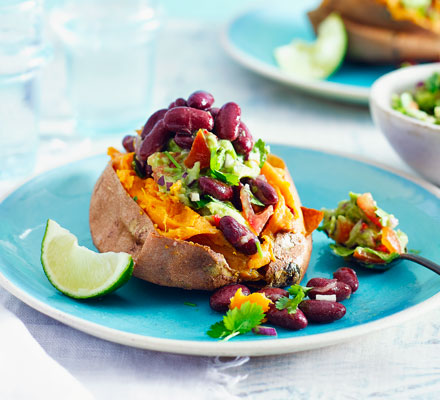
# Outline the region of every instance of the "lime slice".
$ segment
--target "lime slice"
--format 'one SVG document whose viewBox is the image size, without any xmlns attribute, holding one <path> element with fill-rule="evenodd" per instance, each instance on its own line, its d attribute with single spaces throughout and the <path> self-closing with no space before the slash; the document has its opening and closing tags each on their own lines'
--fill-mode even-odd
<svg viewBox="0 0 440 400">
<path fill-rule="evenodd" d="M 78 240 L 74 235 L 49 218 L 41 246 L 41 262 L 45 273 L 52 285 L 67 296 L 80 299 L 96 297 L 112 292 L 128 281 L 132 275 L 134 264 L 130 254 L 109 252 L 100 254 L 78 245 Z"/>
<path fill-rule="evenodd" d="M 315 79 L 322 79 L 326 78 L 336 71 L 342 63 L 346 53 L 347 47 L 347 35 L 342 18 L 337 13 L 332 13 L 319 25 L 317 38 L 315 42 L 311 43 L 300 40 L 293 40 L 290 44 L 279 47 L 275 49 L 274 54 L 276 60 L 281 69 L 287 73 L 298 76 Z"/>
</svg>

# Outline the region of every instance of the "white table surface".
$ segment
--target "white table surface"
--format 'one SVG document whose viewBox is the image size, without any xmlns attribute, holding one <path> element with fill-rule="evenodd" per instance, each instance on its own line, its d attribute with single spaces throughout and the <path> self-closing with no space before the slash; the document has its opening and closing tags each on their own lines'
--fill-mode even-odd
<svg viewBox="0 0 440 400">
<path fill-rule="evenodd" d="M 35 311 L 0 288 L 0 304 L 19 318 L 50 357 L 65 368 L 97 399 L 179 398 L 320 399 L 440 399 L 440 310 L 429 311 L 403 324 L 361 337 L 343 344 L 289 355 L 233 360 L 218 360 L 214 358 L 184 356 L 151 352 L 110 343 L 79 332 Z M 346 153 L 379 162 L 408 173 L 413 174 L 400 160 L 373 124 L 367 108 L 328 101 L 299 93 L 246 71 L 227 57 L 219 44 L 219 26 L 192 22 L 174 22 L 166 26 L 162 33 L 157 59 L 155 84 L 152 109 L 162 108 L 177 97 L 184 97 L 198 89 L 210 90 L 215 96 L 217 104 L 233 100 L 241 105 L 243 118 L 255 136 L 271 142 L 284 143 Z M 94 140 L 70 138 L 66 140 L 44 138 L 39 149 L 36 173 L 88 155 L 104 152 L 108 145 L 119 146 L 121 137 L 110 137 Z M 59 93 L 59 82 L 52 82 L 46 75 L 43 87 L 50 102 L 50 93 Z M 44 120 L 43 129 L 54 131 L 65 126 Z M 0 196 L 19 182 L 0 182 Z M 0 319 L 0 339 L 9 326 Z M 44 398 L 43 393 L 35 393 L 34 399 Z M 160 395 L 151 394 L 160 389 Z"/>
</svg>

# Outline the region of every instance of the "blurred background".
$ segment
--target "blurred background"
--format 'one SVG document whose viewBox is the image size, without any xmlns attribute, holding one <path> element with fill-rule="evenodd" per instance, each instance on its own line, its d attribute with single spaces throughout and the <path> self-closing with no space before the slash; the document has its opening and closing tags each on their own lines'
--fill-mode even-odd
<svg viewBox="0 0 440 400">
<path fill-rule="evenodd" d="M 0 170 L 3 183 L 23 177 L 87 155 L 104 152 L 108 145 L 118 146 L 123 135 L 140 128 L 154 110 L 165 107 L 177 97 L 186 97 L 195 90 L 204 89 L 214 94 L 218 105 L 234 100 L 242 107 L 243 117 L 255 136 L 274 142 L 288 142 L 305 146 L 319 147 L 324 137 L 334 136 L 326 145 L 337 150 L 374 139 L 381 141 L 373 155 L 380 159 L 382 149 L 389 150 L 388 144 L 378 135 L 372 137 L 372 125 L 367 107 L 329 100 L 305 94 L 280 83 L 271 81 L 244 68 L 229 57 L 221 44 L 222 33 L 233 17 L 265 3 L 249 0 L 238 2 L 227 0 L 219 4 L 211 1 L 141 0 L 120 1 L 116 0 L 5 0 L 0 4 L 1 38 L 0 133 L 1 153 Z M 316 0 L 307 0 L 302 3 L 303 9 L 313 8 L 320 3 Z M 277 6 L 286 5 L 289 1 L 278 1 Z M 396 157 L 392 160 L 405 168 Z"/>
</svg>

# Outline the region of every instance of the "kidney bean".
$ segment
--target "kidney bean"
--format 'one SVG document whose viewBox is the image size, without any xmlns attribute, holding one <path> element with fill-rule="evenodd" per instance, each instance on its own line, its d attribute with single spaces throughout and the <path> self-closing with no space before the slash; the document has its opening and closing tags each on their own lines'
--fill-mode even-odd
<svg viewBox="0 0 440 400">
<path fill-rule="evenodd" d="M 207 110 L 211 107 L 214 102 L 214 99 L 213 95 L 205 91 L 200 90 L 193 93 L 188 97 L 187 104 L 190 107 L 203 110 Z"/>
<path fill-rule="evenodd" d="M 273 324 L 290 330 L 297 330 L 304 329 L 308 324 L 307 318 L 301 310 L 297 309 L 295 314 L 290 314 L 287 309 L 279 310 L 272 304 L 271 304 L 270 308 L 266 314 L 268 321 Z"/>
<path fill-rule="evenodd" d="M 184 149 L 191 149 L 192 145 L 194 141 L 194 137 L 192 134 L 184 132 L 179 132 L 175 135 L 174 139 L 175 143 L 180 147 Z"/>
<path fill-rule="evenodd" d="M 311 300 L 303 300 L 299 305 L 300 310 L 304 313 L 309 322 L 325 323 L 329 323 L 340 319 L 344 316 L 346 312 L 346 308 L 341 303 L 329 301 Z"/>
<path fill-rule="evenodd" d="M 233 191 L 232 187 L 216 179 L 211 178 L 201 176 L 203 177 L 199 177 L 198 182 L 201 189 L 204 194 L 210 195 L 221 201 L 226 201 L 232 199 L 233 195 Z"/>
<path fill-rule="evenodd" d="M 224 139 L 228 140 L 233 141 L 238 137 L 240 121 L 241 114 L 241 110 L 239 106 L 235 102 L 230 102 L 223 105 L 220 109 L 215 119 L 215 133 L 220 139 Z"/>
<path fill-rule="evenodd" d="M 261 289 L 257 292 L 262 293 L 264 293 L 266 296 L 268 298 L 274 303 L 282 297 L 288 297 L 289 293 L 285 290 L 281 288 L 276 288 L 269 287 Z"/>
<path fill-rule="evenodd" d="M 316 295 L 336 295 L 336 301 L 340 302 L 350 297 L 352 292 L 350 286 L 340 281 L 335 280 L 325 286 L 318 287 L 314 287 L 313 289 L 308 292 L 308 297 L 312 299 L 316 299 Z"/>
<path fill-rule="evenodd" d="M 233 196 L 231 200 L 232 204 L 238 209 L 236 210 L 242 211 L 242 205 L 240 195 L 241 189 L 243 186 L 243 185 L 240 181 L 238 185 L 239 186 L 234 186 L 232 187 L 233 191 Z"/>
<path fill-rule="evenodd" d="M 229 308 L 230 300 L 235 294 L 238 289 L 241 288 L 243 295 L 248 295 L 252 292 L 245 286 L 240 284 L 232 284 L 230 285 L 224 286 L 216 290 L 210 297 L 209 303 L 211 308 L 216 311 L 221 312 L 226 312 Z"/>
<path fill-rule="evenodd" d="M 169 109 L 182 106 L 187 106 L 187 102 L 186 100 L 182 98 L 179 98 L 177 99 L 171 103 L 170 104 L 168 108 Z"/>
<path fill-rule="evenodd" d="M 146 135 L 148 135 L 158 121 L 162 119 L 167 111 L 167 109 L 160 109 L 151 115 L 145 124 L 142 131 L 141 136 L 142 140 Z"/>
<path fill-rule="evenodd" d="M 133 152 L 135 151 L 135 147 L 136 137 L 137 136 L 127 135 L 123 138 L 122 143 L 122 144 L 125 150 L 129 153 Z"/>
<path fill-rule="evenodd" d="M 167 111 L 164 117 L 164 122 L 167 129 L 172 132 L 183 132 L 192 133 L 200 129 L 212 130 L 214 123 L 212 116 L 209 112 L 188 107 L 182 107 L 178 106 Z"/>
<path fill-rule="evenodd" d="M 149 156 L 154 153 L 161 150 L 165 146 L 171 135 L 169 131 L 166 127 L 163 120 L 159 120 L 151 131 L 142 141 L 136 151 L 137 158 L 141 161 L 146 161 Z"/>
<path fill-rule="evenodd" d="M 248 183 L 252 192 L 263 204 L 268 205 L 274 205 L 278 203 L 278 196 L 276 191 L 264 178 L 258 177 L 254 179 L 248 179 Z"/>
<path fill-rule="evenodd" d="M 309 280 L 306 286 L 309 287 L 323 287 L 330 284 L 335 281 L 335 279 L 321 278 L 313 278 Z"/>
<path fill-rule="evenodd" d="M 254 141 L 252 136 L 247 126 L 241 121 L 239 125 L 238 131 L 238 135 L 236 139 L 233 143 L 235 149 L 237 153 L 244 155 L 248 155 L 252 149 L 254 145 Z"/>
<path fill-rule="evenodd" d="M 333 277 L 338 280 L 338 281 L 343 282 L 351 287 L 351 290 L 353 294 L 358 288 L 359 286 L 359 283 L 356 272 L 352 269 L 347 267 L 341 267 L 333 273 Z"/>
<path fill-rule="evenodd" d="M 219 110 L 219 108 L 217 107 L 213 107 L 208 110 L 211 114 L 214 119 L 217 117 Z"/>
<path fill-rule="evenodd" d="M 229 242 L 234 247 L 239 251 L 245 254 L 250 255 L 257 253 L 257 243 L 258 239 L 248 228 L 236 221 L 233 217 L 229 216 L 225 216 L 220 219 L 219 228 L 223 233 L 225 237 Z"/>
</svg>

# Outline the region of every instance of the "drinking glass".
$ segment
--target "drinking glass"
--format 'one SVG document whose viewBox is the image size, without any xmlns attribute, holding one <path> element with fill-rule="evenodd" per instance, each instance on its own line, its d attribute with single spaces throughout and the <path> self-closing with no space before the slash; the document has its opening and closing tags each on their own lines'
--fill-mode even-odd
<svg viewBox="0 0 440 400">
<path fill-rule="evenodd" d="M 38 113 L 39 109 L 38 94 L 38 71 L 49 56 L 49 51 L 42 38 L 42 13 L 40 0 L 1 0 L 0 5 L 0 179 L 10 179 L 27 175 L 34 170 L 38 140 Z"/>
<path fill-rule="evenodd" d="M 142 126 L 148 113 L 152 88 L 155 47 L 159 20 L 155 1 L 147 0 L 67 0 L 53 12 L 51 21 L 64 46 L 66 57 L 68 94 L 76 122 L 76 131 L 87 136 L 116 133 L 130 132 Z"/>
</svg>

